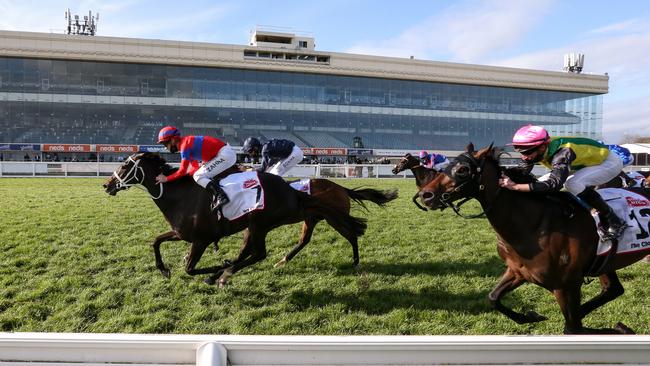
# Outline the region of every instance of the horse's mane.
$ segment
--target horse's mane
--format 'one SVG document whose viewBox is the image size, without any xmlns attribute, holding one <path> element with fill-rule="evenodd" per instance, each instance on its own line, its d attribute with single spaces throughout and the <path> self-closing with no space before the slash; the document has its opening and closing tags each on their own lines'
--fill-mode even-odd
<svg viewBox="0 0 650 366">
<path fill-rule="evenodd" d="M 514 183 L 520 184 L 531 183 L 537 181 L 537 178 L 533 174 L 525 172 L 517 167 L 512 167 L 504 166 L 500 164 L 500 158 L 504 155 L 510 155 L 501 149 L 502 148 L 494 147 L 492 153 L 487 157 L 496 163 L 501 173 L 502 173 L 509 177 Z"/>
<path fill-rule="evenodd" d="M 152 162 L 161 169 L 162 174 L 167 175 L 171 174 L 178 170 L 178 168 L 173 167 L 167 163 L 165 159 L 161 155 L 157 153 L 152 153 L 146 152 L 139 158 L 148 160 Z"/>
</svg>

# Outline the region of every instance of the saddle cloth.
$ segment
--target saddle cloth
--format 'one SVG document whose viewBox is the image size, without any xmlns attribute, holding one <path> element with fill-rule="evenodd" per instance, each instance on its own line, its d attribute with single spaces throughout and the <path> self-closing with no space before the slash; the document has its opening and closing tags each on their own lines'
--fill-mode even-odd
<svg viewBox="0 0 650 366">
<path fill-rule="evenodd" d="M 230 202 L 222 207 L 222 212 L 225 217 L 230 220 L 236 219 L 251 211 L 264 209 L 264 191 L 256 171 L 249 171 L 230 175 L 220 181 L 220 185 L 230 200 Z"/>
<path fill-rule="evenodd" d="M 311 194 L 310 189 L 310 178 L 305 178 L 307 179 L 303 179 L 292 182 L 289 183 L 291 187 L 299 191 L 304 192 L 310 195 Z"/>
<path fill-rule="evenodd" d="M 645 177 L 638 172 L 634 171 L 631 171 L 626 173 L 628 176 L 629 177 L 634 180 L 635 184 L 631 187 L 643 187 L 643 183 L 645 179 Z"/>
<path fill-rule="evenodd" d="M 618 240 L 619 241 L 617 253 L 626 253 L 650 250 L 650 200 L 642 195 L 624 189 L 614 188 L 598 189 L 599 193 L 607 203 L 611 206 L 615 213 L 625 221 L 628 226 L 624 232 Z M 611 248 L 611 241 L 603 241 L 601 238 L 597 251 L 597 255 L 604 255 L 608 253 Z M 598 214 L 592 211 L 592 214 L 598 226 L 600 221 Z"/>
</svg>

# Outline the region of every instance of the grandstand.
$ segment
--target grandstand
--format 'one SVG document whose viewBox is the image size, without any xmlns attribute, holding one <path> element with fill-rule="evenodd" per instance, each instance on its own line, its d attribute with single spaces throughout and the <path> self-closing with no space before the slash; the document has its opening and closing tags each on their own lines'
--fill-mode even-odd
<svg viewBox="0 0 650 366">
<path fill-rule="evenodd" d="M 423 149 L 462 150 L 469 140 L 480 146 L 491 143 L 505 144 L 522 123 L 543 124 L 553 133 L 568 131 L 575 135 L 600 139 L 602 126 L 602 94 L 607 92 L 608 76 L 576 74 L 322 52 L 313 49 L 313 39 L 293 48 L 269 40 L 296 37 L 291 34 L 275 34 L 259 43 L 254 37 L 270 34 L 257 30 L 248 46 L 242 46 L 105 37 L 80 37 L 52 34 L 0 31 L 0 144 L 154 144 L 157 130 L 164 125 L 176 125 L 185 134 L 204 134 L 219 137 L 238 147 L 247 136 L 291 139 L 304 148 L 355 148 L 354 137 L 361 137 L 364 148 L 401 151 Z"/>
</svg>

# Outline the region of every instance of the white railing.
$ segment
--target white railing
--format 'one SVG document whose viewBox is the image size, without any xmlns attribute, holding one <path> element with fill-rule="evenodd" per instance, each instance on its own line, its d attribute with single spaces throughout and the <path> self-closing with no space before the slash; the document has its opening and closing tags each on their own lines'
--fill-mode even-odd
<svg viewBox="0 0 650 366">
<path fill-rule="evenodd" d="M 96 177 L 109 176 L 119 167 L 121 163 L 112 162 L 108 163 L 92 162 L 0 162 L 0 177 Z M 291 177 L 338 178 L 388 178 L 413 177 L 409 170 L 393 175 L 392 170 L 393 164 L 365 164 L 361 165 L 349 164 L 317 164 L 315 165 L 299 165 L 291 169 L 286 176 Z M 625 171 L 650 171 L 650 166 L 627 166 Z M 536 166 L 532 173 L 539 175 L 546 174 L 549 170 L 542 166 Z"/>
<path fill-rule="evenodd" d="M 414 365 L 447 364 L 457 365 L 569 364 L 650 364 L 650 336 L 249 336 L 219 335 L 150 335 L 116 334 L 20 333 L 0 333 L 0 365 L 13 366 L 88 365 L 193 365 L 202 366 L 241 365 Z"/>
<path fill-rule="evenodd" d="M 0 162 L 0 177 L 92 177 L 109 176 L 119 167 L 121 163 L 79 162 Z M 291 169 L 286 176 L 291 177 L 344 178 L 370 178 L 403 177 L 411 176 L 410 170 L 395 176 L 391 171 L 393 165 L 385 164 L 378 165 L 374 164 L 361 165 L 343 164 L 320 164 L 318 165 L 299 165 Z"/>
</svg>

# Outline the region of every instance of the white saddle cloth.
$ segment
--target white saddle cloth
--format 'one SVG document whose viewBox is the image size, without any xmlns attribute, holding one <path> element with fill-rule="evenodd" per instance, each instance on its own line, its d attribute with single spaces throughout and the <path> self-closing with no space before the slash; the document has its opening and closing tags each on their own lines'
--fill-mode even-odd
<svg viewBox="0 0 650 366">
<path fill-rule="evenodd" d="M 232 174 L 221 180 L 220 184 L 230 200 L 228 204 L 224 205 L 222 209 L 223 215 L 230 220 L 234 220 L 251 211 L 264 209 L 264 190 L 260 182 L 258 175 L 256 171 L 246 172 Z"/>
<path fill-rule="evenodd" d="M 623 189 L 615 188 L 598 189 L 598 192 L 603 198 L 612 208 L 616 214 L 626 222 L 628 226 L 624 232 L 618 240 L 618 246 L 617 253 L 627 253 L 648 250 L 650 250 L 650 200 L 643 196 Z M 611 250 L 611 241 L 603 241 L 601 238 L 597 251 L 597 255 L 605 255 Z M 597 213 L 592 213 L 597 225 L 600 221 Z"/>
<path fill-rule="evenodd" d="M 310 180 L 308 177 L 307 179 L 303 179 L 296 181 L 290 183 L 290 186 L 295 189 L 299 191 L 304 192 L 310 195 Z"/>
</svg>

